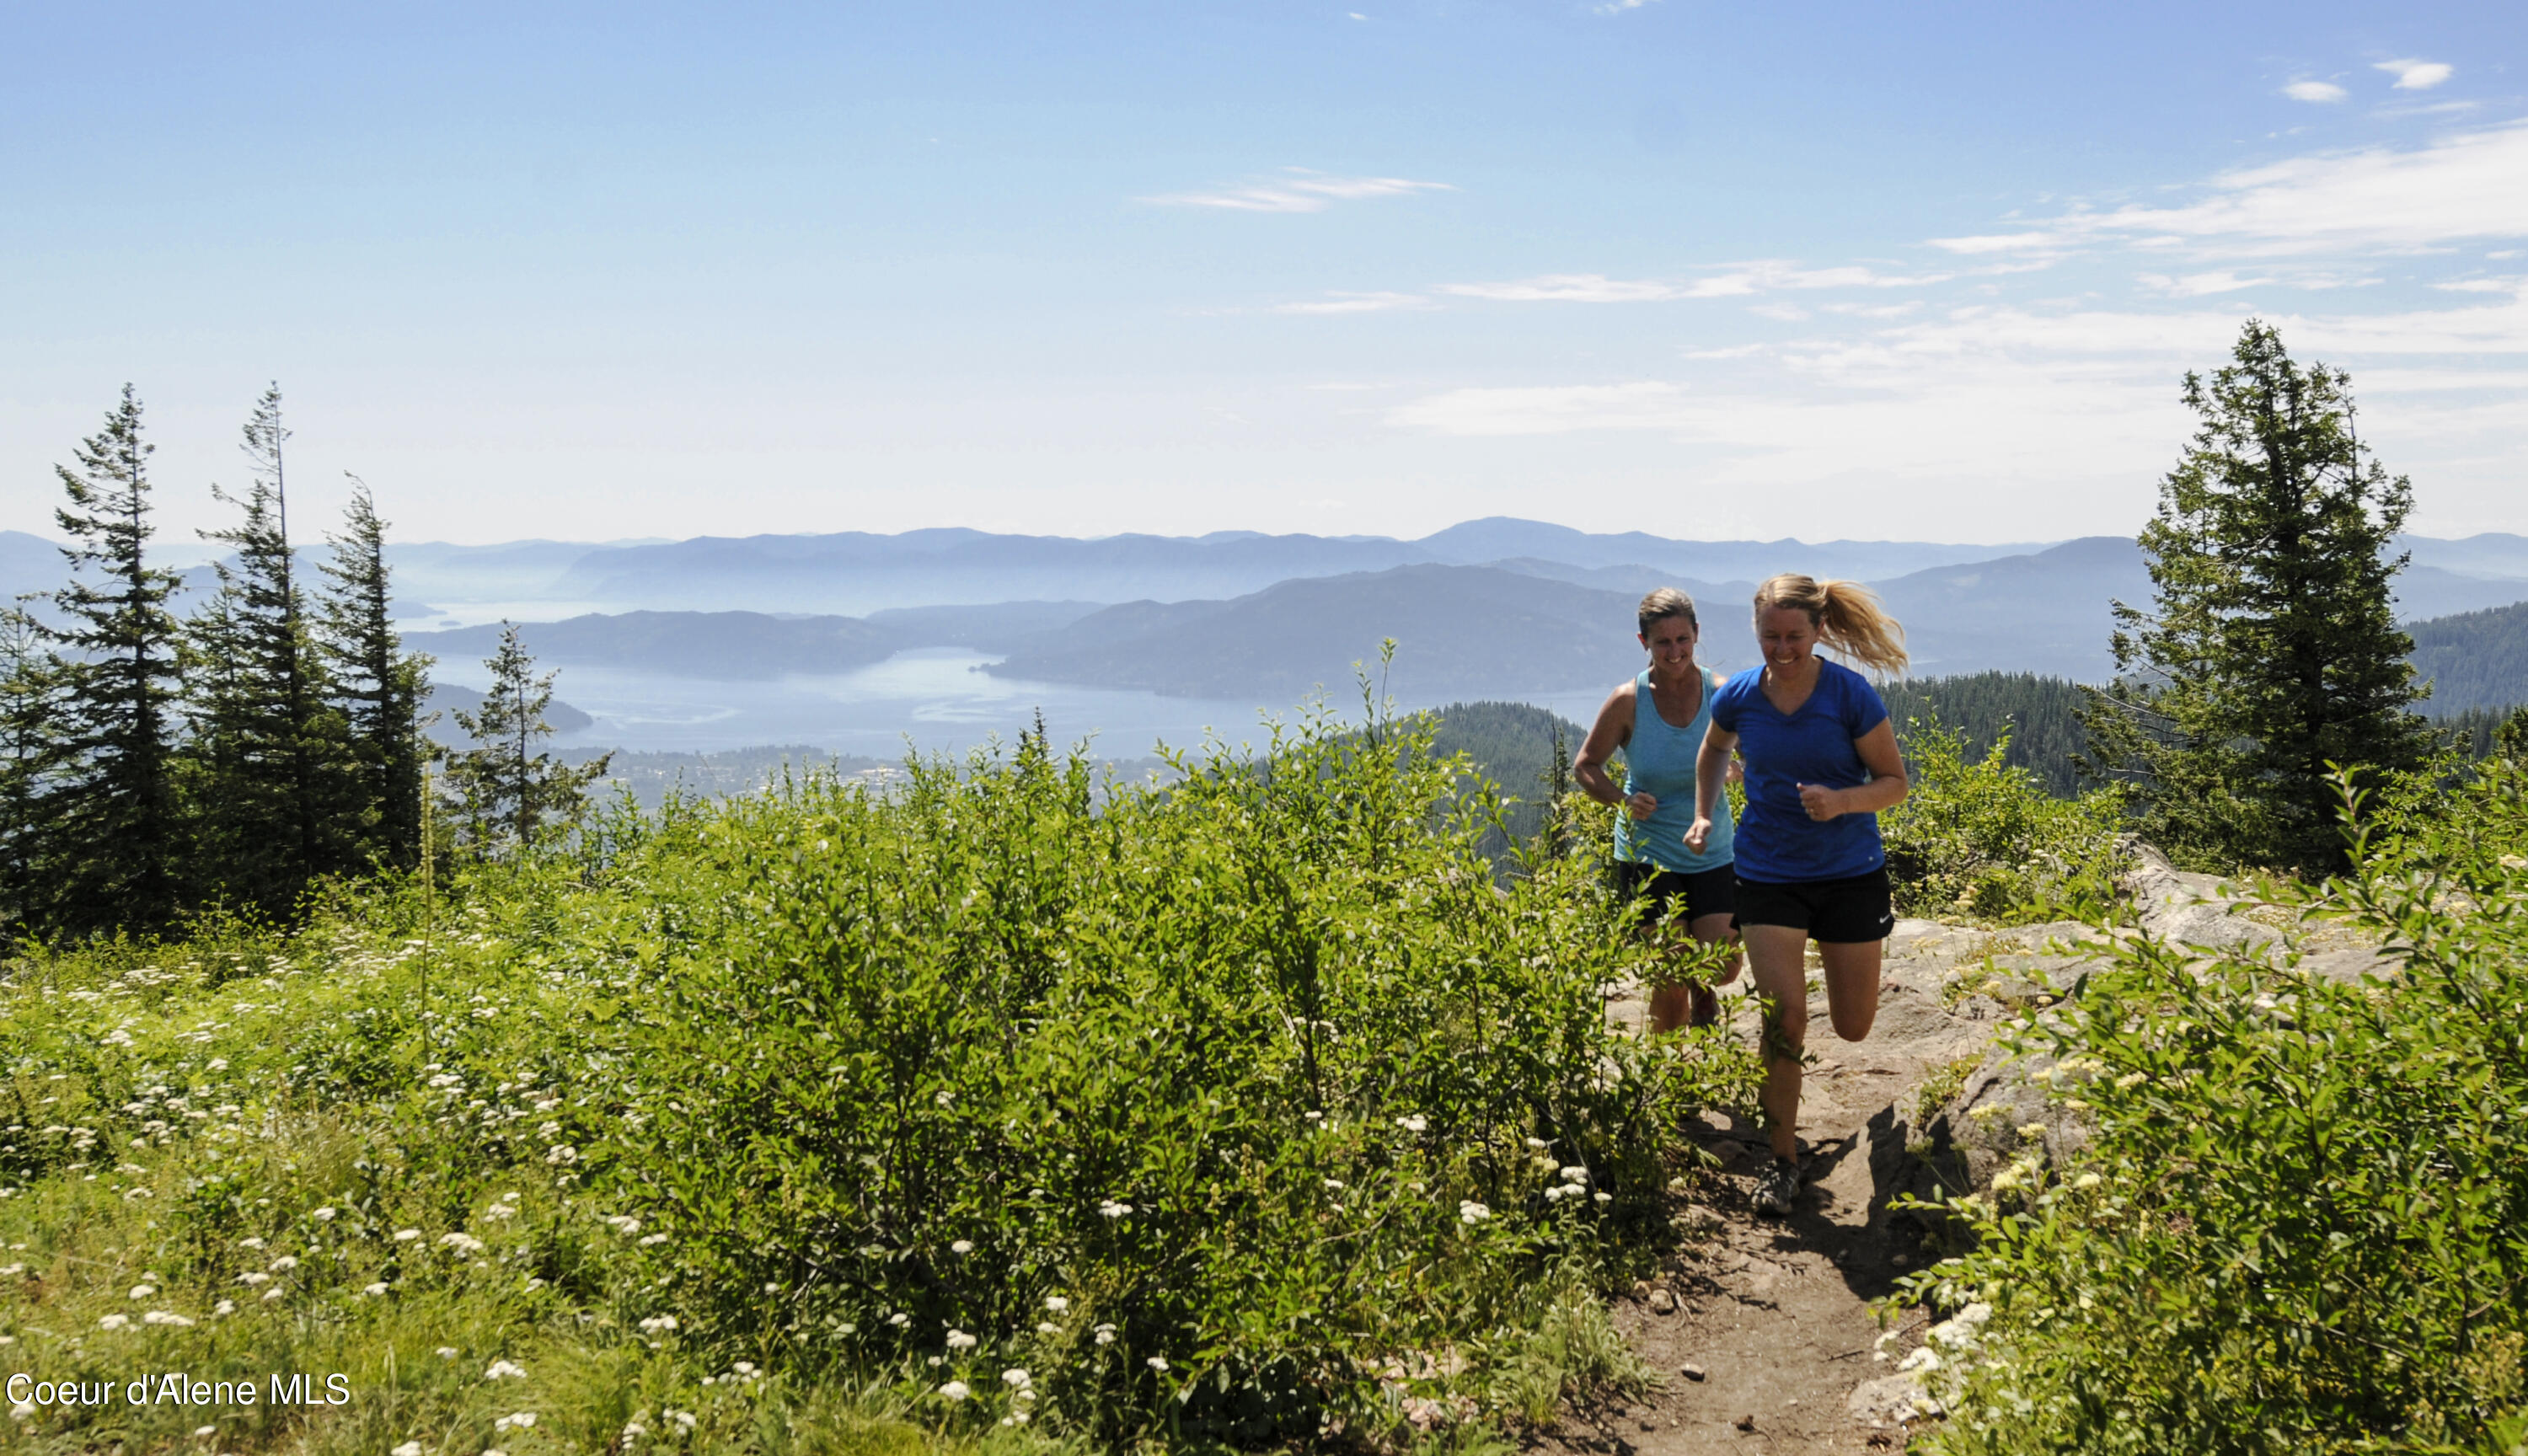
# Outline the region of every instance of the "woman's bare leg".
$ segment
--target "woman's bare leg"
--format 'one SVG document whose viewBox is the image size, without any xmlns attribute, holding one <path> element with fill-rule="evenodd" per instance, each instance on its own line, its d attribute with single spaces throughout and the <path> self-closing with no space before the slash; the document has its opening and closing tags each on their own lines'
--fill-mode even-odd
<svg viewBox="0 0 2528 1456">
<path fill-rule="evenodd" d="M 1818 943 L 1833 1028 L 1840 1039 L 1857 1042 L 1865 1039 L 1872 1025 L 1878 999 L 1883 942 L 1874 941 L 1856 943 Z"/>
<path fill-rule="evenodd" d="M 1760 1049 L 1767 1069 L 1760 1100 L 1772 1149 L 1777 1158 L 1797 1158 L 1797 1122 L 1802 1081 L 1801 1066 L 1808 1015 L 1805 965 L 1806 931 L 1802 928 L 1761 924 L 1742 927 L 1741 933 L 1753 981 L 1764 1013 Z"/>
<path fill-rule="evenodd" d="M 1714 987 L 1735 981 L 1741 958 L 1733 953 L 1711 985 L 1672 984 L 1654 988 L 1650 1004 L 1651 1030 L 1655 1034 L 1672 1032 L 1682 1027 L 1707 1025 L 1717 1019 L 1718 1008 Z M 1729 914 L 1717 913 L 1698 916 L 1687 927 L 1696 941 L 1709 945 L 1734 939 L 1733 919 Z"/>
<path fill-rule="evenodd" d="M 1710 984 L 1693 986 L 1688 1024 L 1696 1026 L 1711 1024 L 1717 1020 L 1719 1015 L 1716 988 L 1736 980 L 1743 955 L 1733 952 Z M 1698 917 L 1690 923 L 1689 930 L 1698 942 L 1712 944 L 1736 940 L 1732 915 L 1716 913 Z"/>
</svg>

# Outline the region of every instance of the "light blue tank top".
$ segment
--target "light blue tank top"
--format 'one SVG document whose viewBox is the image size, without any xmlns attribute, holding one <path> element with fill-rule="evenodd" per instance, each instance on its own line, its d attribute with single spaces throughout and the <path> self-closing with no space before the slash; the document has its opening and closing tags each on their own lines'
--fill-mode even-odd
<svg viewBox="0 0 2528 1456">
<path fill-rule="evenodd" d="M 1628 862 L 1648 861 L 1666 871 L 1697 872 L 1728 866 L 1734 858 L 1731 816 L 1725 805 L 1718 806 L 1704 854 L 1695 855 L 1686 848 L 1682 836 L 1695 820 L 1695 769 L 1719 684 L 1710 671 L 1702 670 L 1703 690 L 1696 717 L 1683 728 L 1670 724 L 1658 712 L 1647 668 L 1637 678 L 1633 728 L 1626 749 L 1625 794 L 1648 792 L 1659 802 L 1651 817 L 1637 820 L 1619 806 L 1615 831 L 1615 858 Z"/>
</svg>

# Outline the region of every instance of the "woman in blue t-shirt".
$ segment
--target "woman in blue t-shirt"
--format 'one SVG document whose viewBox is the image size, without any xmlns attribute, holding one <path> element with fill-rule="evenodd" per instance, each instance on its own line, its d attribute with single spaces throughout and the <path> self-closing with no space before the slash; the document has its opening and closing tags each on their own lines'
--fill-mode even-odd
<svg viewBox="0 0 2528 1456">
<path fill-rule="evenodd" d="M 1614 868 L 1617 892 L 1634 899 L 1645 930 L 1679 920 L 1696 941 L 1714 943 L 1733 938 L 1733 881 L 1730 826 L 1721 822 L 1698 850 L 1687 850 L 1683 834 L 1694 821 L 1697 755 L 1708 730 L 1717 679 L 1695 661 L 1700 630 L 1693 599 L 1679 589 L 1661 588 L 1645 596 L 1637 611 L 1638 639 L 1649 653 L 1649 666 L 1607 698 L 1573 762 L 1574 777 L 1594 800 L 1619 807 L 1614 833 Z M 1650 1010 L 1653 1033 L 1708 1023 L 1717 1018 L 1717 998 L 1711 986 L 1677 983 L 1653 986 Z M 1626 778 L 1619 791 L 1606 767 L 1618 749 L 1626 754 Z M 1737 976 L 1737 958 L 1732 954 L 1714 981 L 1724 985 Z"/>
<path fill-rule="evenodd" d="M 1833 1027 L 1846 1041 L 1866 1038 L 1876 1011 L 1882 942 L 1894 927 L 1890 890 L 1875 814 L 1903 801 L 1909 785 L 1888 712 L 1875 690 L 1860 673 L 1815 654 L 1821 645 L 1884 675 L 1906 667 L 1902 630 L 1865 588 L 1853 583 L 1780 574 L 1764 583 L 1755 597 L 1755 627 L 1764 665 L 1731 678 L 1713 697 L 1711 725 L 1698 754 L 1696 817 L 1682 838 L 1690 849 L 1710 843 L 1727 821 L 1723 777 L 1733 749 L 1743 761 L 1745 804 L 1736 827 L 1735 912 L 1757 991 L 1765 1004 L 1764 1107 L 1775 1162 L 1756 1191 L 1759 1208 L 1787 1215 L 1800 1187 L 1796 1133 L 1808 1002 L 1804 954 L 1808 940 L 1817 941 Z"/>
</svg>

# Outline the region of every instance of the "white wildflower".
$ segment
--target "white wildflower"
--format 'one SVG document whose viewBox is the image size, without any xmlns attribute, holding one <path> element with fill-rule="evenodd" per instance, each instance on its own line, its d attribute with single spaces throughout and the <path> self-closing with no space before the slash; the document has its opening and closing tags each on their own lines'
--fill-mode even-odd
<svg viewBox="0 0 2528 1456">
<path fill-rule="evenodd" d="M 284 1255 L 272 1261 L 267 1267 L 270 1271 L 279 1272 L 289 1272 L 298 1267 L 299 1261 L 293 1256 Z"/>
<path fill-rule="evenodd" d="M 947 1333 L 945 1341 L 946 1347 L 952 1351 L 961 1351 L 974 1348 L 978 1337 L 952 1327 Z"/>
<path fill-rule="evenodd" d="M 409 1242 L 421 1238 L 421 1232 L 418 1228 L 408 1227 L 395 1230 L 393 1235 L 393 1239 L 397 1242 Z"/>
<path fill-rule="evenodd" d="M 1022 1368 L 1013 1368 L 1002 1372 L 1002 1378 L 1005 1383 L 1015 1388 L 1027 1386 L 1031 1379 L 1030 1373 Z"/>
<path fill-rule="evenodd" d="M 496 1420 L 495 1425 L 496 1430 L 525 1430 L 533 1428 L 537 1424 L 538 1416 L 533 1412 L 518 1412 Z"/>
<path fill-rule="evenodd" d="M 1575 1184 L 1584 1184 L 1588 1182 L 1590 1175 L 1589 1170 L 1582 1166 L 1566 1166 L 1559 1169 L 1559 1175 L 1564 1181 Z"/>
<path fill-rule="evenodd" d="M 495 1361 L 487 1368 L 484 1378 L 487 1381 L 507 1378 L 524 1378 L 527 1374 L 523 1368 L 502 1358 Z"/>
<path fill-rule="evenodd" d="M 390 1287 L 386 1282 L 380 1281 L 365 1285 L 362 1292 L 369 1297 L 382 1297 L 388 1293 Z"/>
<path fill-rule="evenodd" d="M 486 1247 L 483 1240 L 462 1232 L 448 1232 L 437 1240 L 441 1247 L 454 1250 L 460 1254 L 469 1255 L 481 1252 Z"/>
<path fill-rule="evenodd" d="M 1147 1358 L 1145 1364 L 1155 1372 L 1164 1373 L 1170 1369 L 1169 1361 L 1164 1357 L 1155 1355 Z"/>
<path fill-rule="evenodd" d="M 1492 1212 L 1485 1204 L 1471 1200 L 1460 1201 L 1457 1211 L 1462 1223 L 1473 1224 L 1492 1218 Z"/>
<path fill-rule="evenodd" d="M 949 1247 L 952 1253 L 960 1255 L 970 1254 L 974 1246 L 971 1240 L 959 1239 L 952 1242 Z"/>
<path fill-rule="evenodd" d="M 257 1286 L 271 1282 L 271 1275 L 261 1272 L 246 1272 L 237 1276 L 237 1282 L 251 1286 Z"/>
<path fill-rule="evenodd" d="M 1119 1219 L 1129 1215 L 1133 1212 L 1132 1206 L 1128 1203 L 1114 1200 L 1105 1200 L 1100 1203 L 1098 1210 L 1101 1216 L 1110 1220 Z"/>
<path fill-rule="evenodd" d="M 482 1220 L 500 1221 L 514 1217 L 518 1211 L 514 1204 L 495 1203 L 486 1208 L 481 1215 Z"/>
<path fill-rule="evenodd" d="M 1527 1149 L 1536 1152 L 1543 1152 L 1551 1146 L 1547 1139 L 1531 1136 L 1524 1139 L 1524 1143 Z"/>
<path fill-rule="evenodd" d="M 1426 1131 L 1428 1125 L 1427 1118 L 1420 1115 L 1409 1115 L 1396 1119 L 1398 1126 L 1409 1132 L 1418 1134 Z"/>
<path fill-rule="evenodd" d="M 267 1247 L 266 1240 L 260 1237 L 248 1237 L 240 1241 L 240 1247 L 251 1250 L 260 1251 Z"/>
<path fill-rule="evenodd" d="M 216 1303 L 212 1313 L 218 1317 L 224 1317 L 235 1313 L 237 1308 L 233 1300 L 223 1299 Z"/>
<path fill-rule="evenodd" d="M 320 1222 L 330 1222 L 338 1216 L 338 1211 L 332 1207 L 321 1207 L 311 1212 L 311 1216 Z"/>
<path fill-rule="evenodd" d="M 129 1326 L 131 1323 L 130 1317 L 122 1314 L 110 1314 L 101 1318 L 99 1322 L 100 1327 L 110 1330 L 118 1330 Z"/>
<path fill-rule="evenodd" d="M 142 1318 L 144 1324 L 177 1327 L 191 1327 L 195 1322 L 189 1318 L 171 1312 L 153 1310 L 144 1314 Z"/>
<path fill-rule="evenodd" d="M 423 1443 L 418 1440 L 409 1440 L 393 1448 L 389 1456 L 420 1456 L 424 1449 Z"/>
<path fill-rule="evenodd" d="M 1063 1314 L 1068 1313 L 1071 1307 L 1071 1302 L 1066 1296 L 1054 1295 L 1046 1297 L 1044 1304 L 1046 1309 L 1055 1314 Z"/>
<path fill-rule="evenodd" d="M 960 1402 L 968 1398 L 972 1391 L 964 1381 L 952 1380 L 938 1387 L 937 1394 L 953 1402 Z"/>
<path fill-rule="evenodd" d="M 654 1247 L 670 1241 L 670 1235 L 660 1232 L 645 1235 L 636 1242 L 642 1247 Z"/>
<path fill-rule="evenodd" d="M 444 1359 L 455 1359 L 460 1353 L 456 1347 L 437 1347 L 434 1353 Z"/>
<path fill-rule="evenodd" d="M 134 1301 L 142 1300 L 150 1297 L 157 1292 L 156 1286 L 146 1283 L 133 1285 L 129 1292 L 129 1298 Z"/>
<path fill-rule="evenodd" d="M 1912 1374 L 1938 1370 L 1942 1363 L 1937 1351 L 1927 1344 L 1911 1352 L 1900 1361 L 1896 1367 L 1898 1374 Z"/>
</svg>

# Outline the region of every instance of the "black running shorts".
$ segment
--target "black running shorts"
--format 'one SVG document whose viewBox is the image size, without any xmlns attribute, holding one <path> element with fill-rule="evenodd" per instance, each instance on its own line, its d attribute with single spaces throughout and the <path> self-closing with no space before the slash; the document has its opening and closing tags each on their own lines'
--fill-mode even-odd
<svg viewBox="0 0 2528 1456">
<path fill-rule="evenodd" d="M 1650 862 L 1614 861 L 1615 885 L 1618 895 L 1638 898 L 1640 921 L 1647 926 L 1680 916 L 1687 923 L 1713 914 L 1734 914 L 1736 881 L 1733 868 L 1727 864 L 1710 870 L 1689 872 L 1663 869 Z"/>
<path fill-rule="evenodd" d="M 1815 942 L 1833 944 L 1883 941 L 1895 927 L 1889 877 L 1884 864 L 1863 875 L 1828 880 L 1791 883 L 1768 883 L 1736 878 L 1736 918 L 1739 926 L 1771 925 L 1805 930 Z"/>
</svg>

